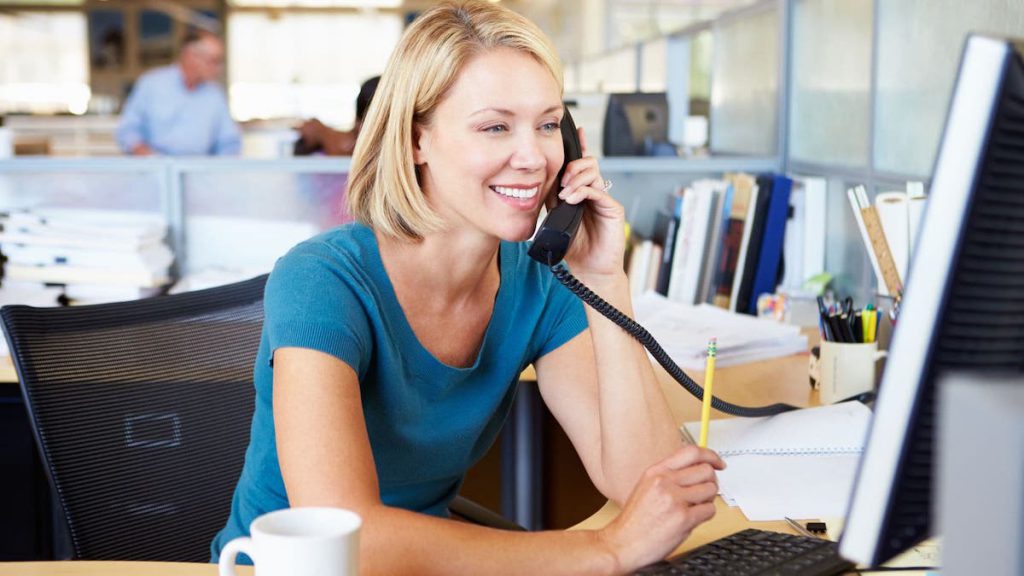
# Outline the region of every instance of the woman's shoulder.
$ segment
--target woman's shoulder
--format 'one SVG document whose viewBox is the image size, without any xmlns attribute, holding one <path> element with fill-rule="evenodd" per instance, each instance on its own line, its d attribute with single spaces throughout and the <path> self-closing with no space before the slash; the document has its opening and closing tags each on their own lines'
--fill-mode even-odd
<svg viewBox="0 0 1024 576">
<path fill-rule="evenodd" d="M 370 256 L 377 253 L 376 241 L 372 230 L 361 224 L 353 222 L 334 227 L 309 238 L 297 244 L 281 257 L 279 263 L 312 258 L 340 264 L 351 261 L 366 263 Z"/>
<path fill-rule="evenodd" d="M 356 223 L 348 223 L 320 233 L 296 245 L 277 261 L 270 276 L 271 284 L 290 284 L 315 285 L 324 281 L 341 279 L 346 283 L 370 280 L 374 268 L 379 266 L 379 254 L 373 232 L 364 225 Z"/>
</svg>

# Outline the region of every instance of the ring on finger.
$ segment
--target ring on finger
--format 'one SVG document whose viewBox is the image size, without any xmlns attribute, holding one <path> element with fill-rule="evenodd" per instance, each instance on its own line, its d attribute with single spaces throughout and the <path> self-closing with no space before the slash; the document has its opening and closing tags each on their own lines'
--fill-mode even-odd
<svg viewBox="0 0 1024 576">
<path fill-rule="evenodd" d="M 610 179 L 605 179 L 604 178 L 602 191 L 604 192 L 608 192 L 613 187 L 613 183 Z"/>
</svg>

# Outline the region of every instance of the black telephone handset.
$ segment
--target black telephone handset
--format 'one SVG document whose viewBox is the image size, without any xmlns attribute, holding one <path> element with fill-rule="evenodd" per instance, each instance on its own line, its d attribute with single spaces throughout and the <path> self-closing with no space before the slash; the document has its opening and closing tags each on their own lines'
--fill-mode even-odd
<svg viewBox="0 0 1024 576">
<path fill-rule="evenodd" d="M 690 393 L 699 399 L 703 399 L 703 388 L 686 375 L 675 363 L 646 329 L 597 295 L 576 278 L 560 263 L 563 259 L 581 223 L 584 208 L 582 204 L 572 205 L 561 201 L 550 211 L 536 233 L 528 249 L 529 256 L 550 268 L 556 279 L 584 302 L 622 328 L 639 341 L 660 365 Z M 557 177 L 556 186 L 560 186 L 567 164 L 583 156 L 576 127 L 567 109 L 561 123 L 565 161 Z M 733 415 L 751 417 L 768 416 L 795 409 L 792 405 L 780 404 L 751 408 L 732 404 L 713 396 L 711 405 L 717 410 Z"/>
<path fill-rule="evenodd" d="M 580 225 L 583 214 L 583 204 L 573 205 L 560 200 L 557 205 L 550 211 L 536 233 L 528 251 L 529 256 L 547 266 L 553 266 L 563 259 Z M 560 187 L 562 178 L 568 163 L 582 157 L 582 150 L 575 124 L 567 109 L 560 125 L 563 142 L 564 163 L 556 178 L 556 187 Z"/>
</svg>

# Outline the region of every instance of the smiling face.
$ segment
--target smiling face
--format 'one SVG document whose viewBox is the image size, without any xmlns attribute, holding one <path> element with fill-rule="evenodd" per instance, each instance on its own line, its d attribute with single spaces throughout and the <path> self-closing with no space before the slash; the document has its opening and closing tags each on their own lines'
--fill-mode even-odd
<svg viewBox="0 0 1024 576">
<path fill-rule="evenodd" d="M 414 157 L 419 169 L 420 184 L 431 206 L 448 224 L 450 229 L 476 229 L 487 235 L 513 241 L 526 240 L 532 235 L 543 199 L 551 188 L 564 158 L 559 125 L 563 113 L 559 86 L 548 70 L 529 55 L 507 48 L 498 48 L 476 56 L 465 67 L 445 98 L 437 107 L 427 126 L 418 126 Z"/>
</svg>

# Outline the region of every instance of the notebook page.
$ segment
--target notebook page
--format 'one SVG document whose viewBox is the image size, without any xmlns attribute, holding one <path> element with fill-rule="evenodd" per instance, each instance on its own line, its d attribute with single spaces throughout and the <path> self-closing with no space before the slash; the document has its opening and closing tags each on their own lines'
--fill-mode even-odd
<svg viewBox="0 0 1024 576">
<path fill-rule="evenodd" d="M 838 404 L 797 410 L 769 417 L 755 418 L 733 418 L 713 420 L 709 423 L 708 446 L 723 456 L 790 454 L 824 454 L 859 453 L 863 451 L 871 415 L 870 409 L 858 402 L 846 402 Z M 693 437 L 699 437 L 700 422 L 688 422 L 683 425 Z"/>
</svg>

